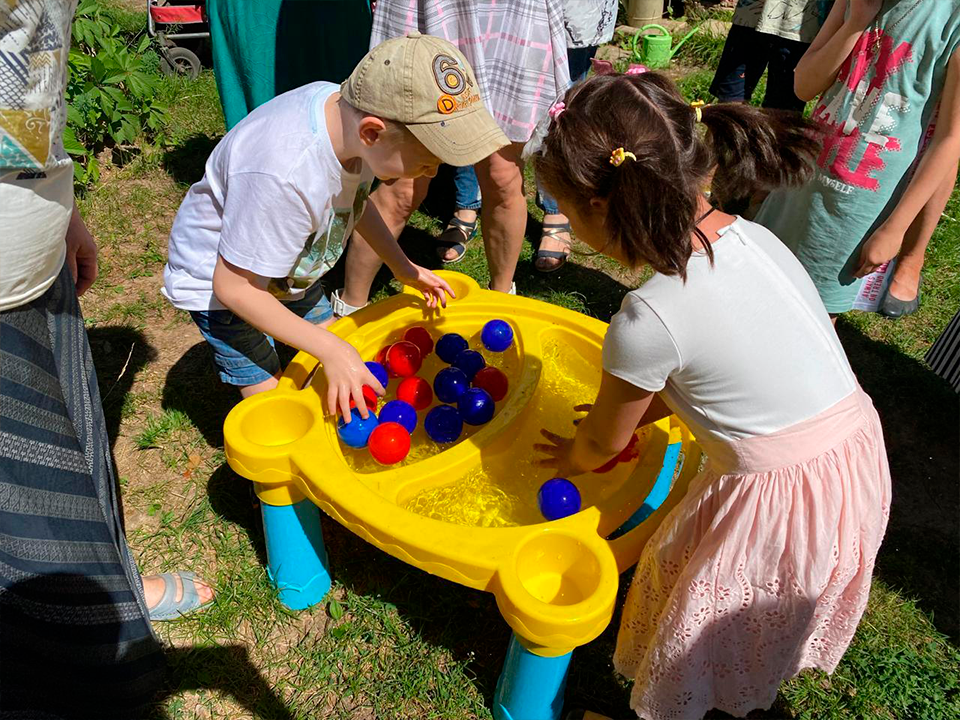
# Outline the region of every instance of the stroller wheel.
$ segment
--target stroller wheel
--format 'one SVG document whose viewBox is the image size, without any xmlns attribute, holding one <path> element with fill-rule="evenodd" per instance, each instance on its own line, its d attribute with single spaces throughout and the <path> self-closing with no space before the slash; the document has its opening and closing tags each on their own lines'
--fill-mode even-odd
<svg viewBox="0 0 960 720">
<path fill-rule="evenodd" d="M 192 80 L 197 78 L 201 69 L 201 62 L 197 55 L 187 48 L 179 47 L 165 48 L 161 53 L 161 71 L 166 75 L 171 76 L 182 75 Z"/>
</svg>

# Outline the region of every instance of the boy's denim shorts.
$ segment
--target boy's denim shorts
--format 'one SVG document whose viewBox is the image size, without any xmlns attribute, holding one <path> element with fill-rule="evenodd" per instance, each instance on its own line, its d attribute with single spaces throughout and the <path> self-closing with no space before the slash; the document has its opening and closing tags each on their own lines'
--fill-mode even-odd
<svg viewBox="0 0 960 720">
<path fill-rule="evenodd" d="M 221 380 L 225 383 L 240 386 L 254 385 L 272 377 L 280 370 L 280 361 L 274 346 L 274 339 L 249 324 L 230 310 L 190 311 L 202 335 L 211 347 Z M 319 325 L 333 316 L 331 305 L 324 293 L 320 282 L 316 282 L 300 299 L 285 303 L 287 308 L 312 323 Z"/>
</svg>

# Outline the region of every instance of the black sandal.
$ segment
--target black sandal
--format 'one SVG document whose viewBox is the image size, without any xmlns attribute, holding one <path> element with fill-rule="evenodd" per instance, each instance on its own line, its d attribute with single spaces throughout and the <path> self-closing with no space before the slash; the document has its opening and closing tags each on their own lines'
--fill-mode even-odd
<svg viewBox="0 0 960 720">
<path fill-rule="evenodd" d="M 479 216 L 471 223 L 453 216 L 448 223 L 446 228 L 437 239 L 437 252 L 439 257 L 444 264 L 450 264 L 458 262 L 464 257 L 468 245 L 478 233 Z M 450 259 L 444 258 L 444 252 L 450 249 L 456 250 L 457 254 L 455 258 Z"/>
<path fill-rule="evenodd" d="M 569 222 L 563 223 L 546 223 L 542 224 L 541 245 L 544 238 L 550 238 L 564 245 L 564 250 L 556 251 L 537 249 L 534 262 L 537 271 L 544 273 L 554 273 L 563 267 L 569 257 L 572 242 L 571 235 L 571 228 Z M 541 267 L 537 262 L 542 259 L 556 259 L 561 261 L 556 265 L 549 268 Z M 567 233 L 568 239 L 564 240 L 558 237 L 561 233 Z"/>
</svg>

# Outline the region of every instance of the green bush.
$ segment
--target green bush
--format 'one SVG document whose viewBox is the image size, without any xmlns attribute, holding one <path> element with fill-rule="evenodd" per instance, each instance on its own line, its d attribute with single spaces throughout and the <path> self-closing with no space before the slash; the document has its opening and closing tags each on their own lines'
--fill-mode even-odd
<svg viewBox="0 0 960 720">
<path fill-rule="evenodd" d="M 65 149 L 74 158 L 75 182 L 84 187 L 98 179 L 100 170 L 96 155 L 105 148 L 132 146 L 140 137 L 149 142 L 163 141 L 167 110 L 157 99 L 159 58 L 150 48 L 151 40 L 146 35 L 140 38 L 125 36 L 120 27 L 94 0 L 81 0 L 73 25 L 73 44 L 69 56 L 70 78 L 67 87 L 67 127 L 64 134 Z"/>
</svg>

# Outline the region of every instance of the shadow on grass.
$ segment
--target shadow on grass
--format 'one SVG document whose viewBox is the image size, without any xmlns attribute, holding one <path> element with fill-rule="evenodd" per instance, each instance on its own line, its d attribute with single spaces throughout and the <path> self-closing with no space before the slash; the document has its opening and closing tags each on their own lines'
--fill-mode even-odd
<svg viewBox="0 0 960 720">
<path fill-rule="evenodd" d="M 221 138 L 199 133 L 188 137 L 163 154 L 162 168 L 178 183 L 185 185 L 190 185 L 198 181 L 203 177 L 205 164 L 210 154 Z"/>
<path fill-rule="evenodd" d="M 949 386 L 922 363 L 902 353 L 892 346 L 871 339 L 841 319 L 838 332 L 862 387 L 871 397 L 882 421 L 893 482 L 893 497 L 888 529 L 877 560 L 876 574 L 917 602 L 918 606 L 930 615 L 936 628 L 957 643 L 960 639 L 956 600 L 960 594 L 960 501 L 957 494 L 957 479 L 960 475 L 960 446 L 957 435 L 960 424 L 960 402 Z"/>
</svg>

